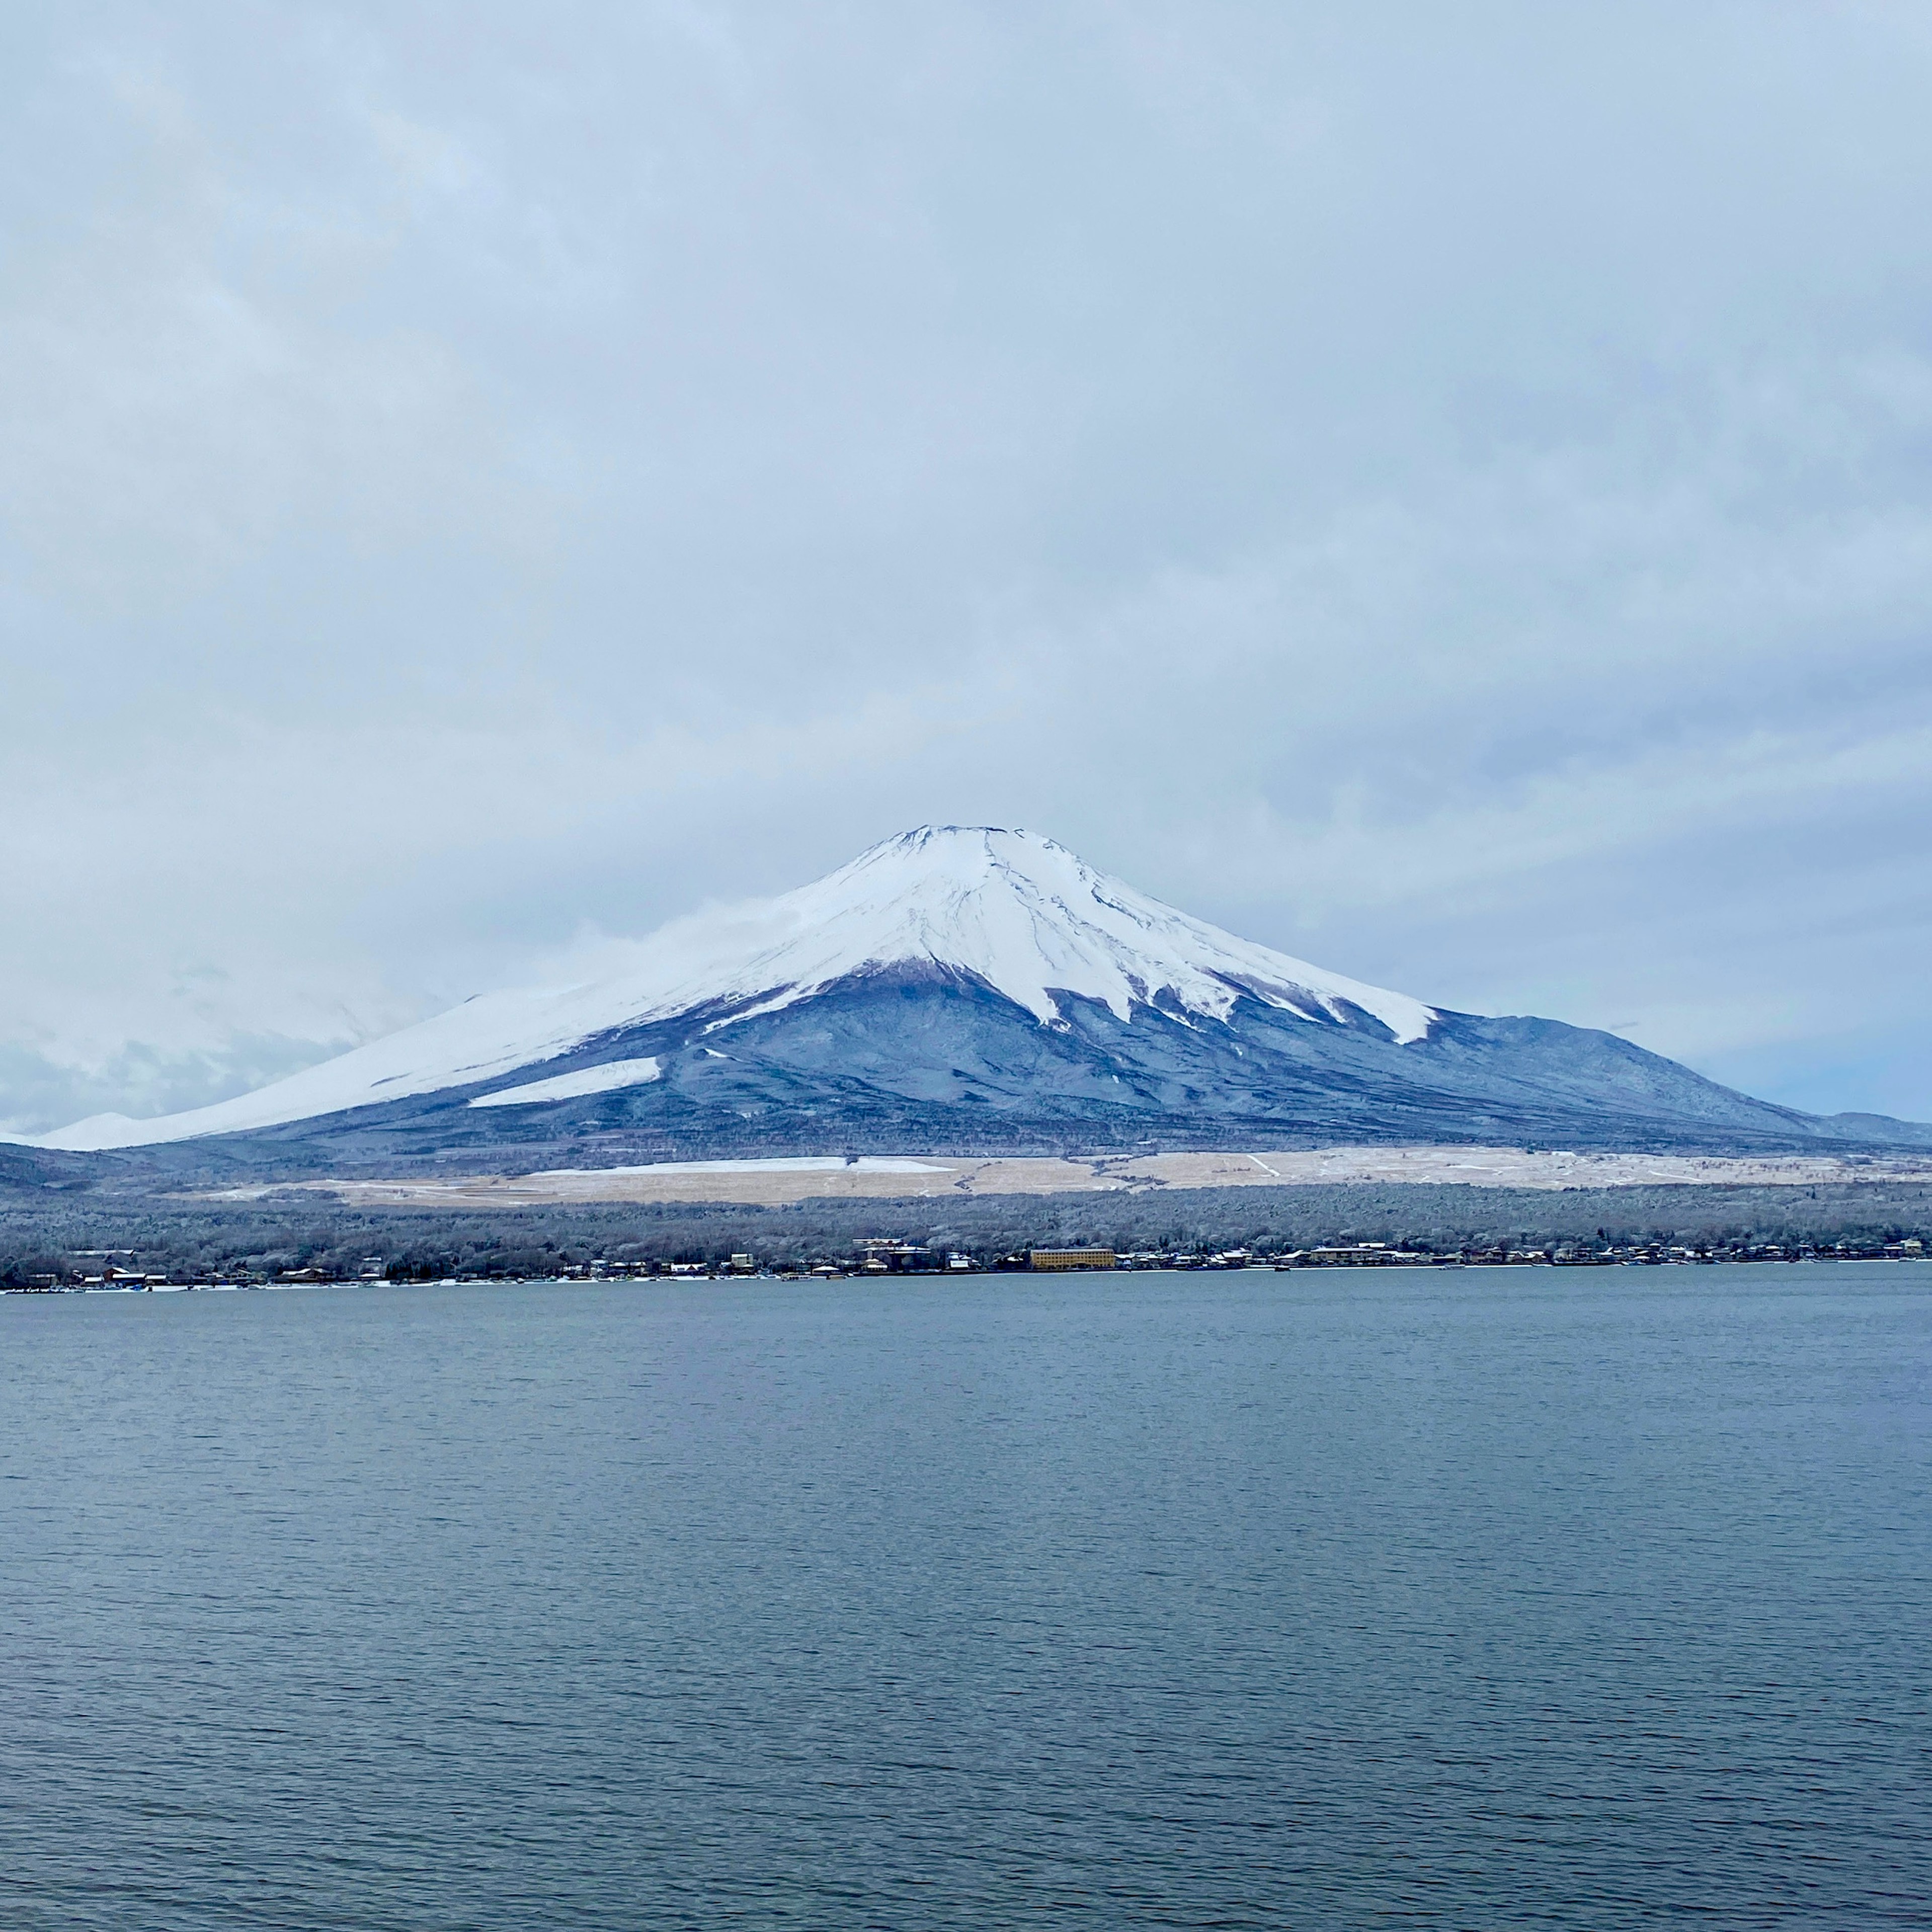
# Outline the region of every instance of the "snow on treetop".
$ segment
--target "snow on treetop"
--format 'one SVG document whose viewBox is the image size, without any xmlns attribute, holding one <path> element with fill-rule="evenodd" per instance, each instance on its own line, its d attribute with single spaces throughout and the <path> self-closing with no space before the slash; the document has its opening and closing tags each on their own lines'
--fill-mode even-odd
<svg viewBox="0 0 1932 1932">
<path fill-rule="evenodd" d="M 100 1116 L 45 1138 L 47 1145 L 80 1150 L 140 1144 L 258 1128 L 479 1082 L 558 1058 L 598 1034 L 710 1006 L 732 1008 L 712 1030 L 804 1000 L 854 973 L 914 962 L 970 974 L 1048 1024 L 1059 1019 L 1060 996 L 1102 1000 L 1124 1020 L 1155 1001 L 1210 1018 L 1225 1018 L 1240 992 L 1312 1020 L 1345 1020 L 1351 1007 L 1375 1016 L 1403 1044 L 1425 1037 L 1435 1012 L 1416 1000 L 1340 976 L 1198 921 L 1093 869 L 1056 842 L 1018 830 L 926 826 L 884 841 L 818 882 L 765 902 L 712 909 L 673 922 L 634 946 L 625 970 L 586 985 L 491 994 L 239 1099 L 154 1120 Z"/>
</svg>

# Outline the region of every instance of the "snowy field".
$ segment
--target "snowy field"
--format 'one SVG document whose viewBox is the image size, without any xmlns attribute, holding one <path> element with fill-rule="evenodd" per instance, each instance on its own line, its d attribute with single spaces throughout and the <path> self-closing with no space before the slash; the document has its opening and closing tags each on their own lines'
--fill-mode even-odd
<svg viewBox="0 0 1932 1932">
<path fill-rule="evenodd" d="M 1238 1186 L 1276 1187 L 1358 1183 L 1402 1183 L 1552 1190 L 1666 1185 L 1801 1186 L 1877 1181 L 1932 1181 L 1932 1156 L 1858 1160 L 1808 1156 L 1754 1158 L 1568 1153 L 1461 1147 L 1338 1148 L 1289 1152 L 1202 1152 L 1083 1158 L 975 1158 L 920 1154 L 846 1161 L 836 1156 L 682 1162 L 598 1169 L 562 1169 L 514 1176 L 478 1175 L 433 1180 L 326 1180 L 296 1184 L 298 1188 L 363 1204 L 505 1208 L 554 1203 L 721 1202 L 775 1206 L 813 1198 L 906 1198 Z M 287 1186 L 232 1187 L 198 1197 L 210 1200 L 255 1201 Z"/>
</svg>

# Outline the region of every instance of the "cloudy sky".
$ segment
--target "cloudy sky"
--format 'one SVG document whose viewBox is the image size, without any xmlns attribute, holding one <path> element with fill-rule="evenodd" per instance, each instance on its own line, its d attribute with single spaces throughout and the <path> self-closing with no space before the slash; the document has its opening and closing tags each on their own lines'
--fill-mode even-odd
<svg viewBox="0 0 1932 1932">
<path fill-rule="evenodd" d="M 1236 932 L 1446 1005 L 1597 1024 L 1782 1101 L 1932 1117 L 1932 14 L 1917 4 L 68 4 L 0 14 L 0 1123 L 29 1130 L 107 1107 L 147 1114 L 220 1097 L 484 988 L 541 976 L 705 901 L 784 889 L 925 820 L 1022 824 Z"/>
</svg>

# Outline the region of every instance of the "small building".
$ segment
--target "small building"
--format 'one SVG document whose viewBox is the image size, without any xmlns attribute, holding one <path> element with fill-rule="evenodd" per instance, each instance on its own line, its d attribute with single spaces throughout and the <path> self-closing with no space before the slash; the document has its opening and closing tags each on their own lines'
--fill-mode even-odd
<svg viewBox="0 0 1932 1932">
<path fill-rule="evenodd" d="M 1034 1271 L 1066 1271 L 1097 1269 L 1112 1270 L 1116 1265 L 1116 1253 L 1112 1249 L 1102 1247 L 1035 1249 L 1029 1252 L 1028 1265 Z"/>
<path fill-rule="evenodd" d="M 860 1242 L 861 1254 L 858 1271 L 863 1274 L 921 1274 L 936 1271 L 941 1265 L 926 1246 L 895 1239 L 871 1238 Z"/>
</svg>

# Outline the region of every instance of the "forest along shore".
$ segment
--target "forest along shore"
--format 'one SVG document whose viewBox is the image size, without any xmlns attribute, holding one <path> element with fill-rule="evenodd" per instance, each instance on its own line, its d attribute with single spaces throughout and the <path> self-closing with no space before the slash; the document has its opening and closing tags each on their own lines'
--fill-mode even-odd
<svg viewBox="0 0 1932 1932">
<path fill-rule="evenodd" d="M 1240 1258 L 1310 1265 L 1726 1259 L 1779 1261 L 1807 1256 L 1906 1259 L 1932 1246 L 1932 1182 L 1887 1180 L 1750 1186 L 1718 1184 L 1512 1188 L 1412 1181 L 1182 1188 L 1124 1186 L 1023 1195 L 956 1192 L 877 1198 L 812 1197 L 775 1204 L 730 1201 L 369 1201 L 296 1187 L 251 1199 L 194 1199 L 124 1190 L 0 1190 L 0 1285 L 23 1289 L 111 1284 L 116 1271 L 151 1286 L 249 1282 L 544 1278 L 662 1273 L 670 1268 L 844 1272 L 894 1247 L 971 1270 L 1000 1266 L 1040 1248 L 1106 1249 L 1138 1264 L 1189 1267 Z M 886 1264 L 890 1272 L 914 1271 L 910 1254 Z"/>
</svg>

